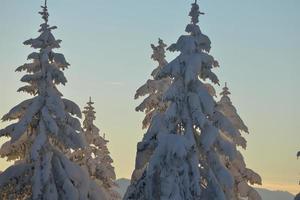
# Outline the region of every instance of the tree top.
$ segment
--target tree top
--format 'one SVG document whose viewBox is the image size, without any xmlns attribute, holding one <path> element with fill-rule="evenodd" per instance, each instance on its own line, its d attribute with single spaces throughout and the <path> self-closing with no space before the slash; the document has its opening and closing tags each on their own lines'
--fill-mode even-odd
<svg viewBox="0 0 300 200">
<path fill-rule="evenodd" d="M 43 9 L 40 13 L 39 11 L 39 14 L 42 15 L 42 19 L 44 20 L 46 24 L 48 23 L 48 19 L 49 15 L 47 5 L 47 0 L 44 1 L 44 6 L 41 6 L 42 10 Z"/>
<path fill-rule="evenodd" d="M 89 97 L 89 100 L 87 104 L 91 107 L 94 103 L 95 102 L 93 102 L 91 97 Z"/>
<path fill-rule="evenodd" d="M 206 13 L 201 12 L 199 6 L 197 2 L 197 0 L 194 1 L 196 2 L 192 3 L 192 7 L 190 12 L 189 15 L 191 18 L 192 25 L 193 23 L 194 25 L 198 23 L 199 21 L 199 17 L 200 15 L 204 15 Z"/>
<path fill-rule="evenodd" d="M 227 82 L 225 82 L 225 87 L 224 85 L 223 90 L 220 94 L 220 95 L 225 96 L 227 96 L 231 94 L 229 91 L 229 88 L 227 86 Z"/>
</svg>

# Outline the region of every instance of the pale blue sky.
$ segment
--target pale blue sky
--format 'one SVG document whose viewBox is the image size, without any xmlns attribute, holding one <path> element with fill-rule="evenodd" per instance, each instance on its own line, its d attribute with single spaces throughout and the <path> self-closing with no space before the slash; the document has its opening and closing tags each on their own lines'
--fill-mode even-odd
<svg viewBox="0 0 300 200">
<path fill-rule="evenodd" d="M 200 18 L 202 31 L 212 39 L 212 53 L 222 66 L 215 70 L 222 82 L 228 82 L 232 95 L 232 99 L 251 132 L 248 137 L 248 149 L 244 154 L 249 167 L 259 172 L 262 176 L 266 187 L 288 190 L 294 192 L 300 189 L 297 185 L 297 181 L 300 177 L 300 161 L 296 160 L 295 155 L 300 146 L 300 107 L 298 103 L 300 96 L 299 91 L 300 81 L 298 77 L 300 73 L 300 0 L 226 0 L 200 0 L 200 6 L 206 15 Z M 56 37 L 63 40 L 62 47 L 59 51 L 63 52 L 72 66 L 66 73 L 69 82 L 62 90 L 65 96 L 84 106 L 90 94 L 96 102 L 97 124 L 110 140 L 110 148 L 115 164 L 118 177 L 130 177 L 134 164 L 136 144 L 142 137 L 141 122 L 143 115 L 135 112 L 134 107 L 139 103 L 133 99 L 134 91 L 145 81 L 156 64 L 150 60 L 150 42 L 156 42 L 159 36 L 168 44 L 175 42 L 180 35 L 184 33 L 184 28 L 189 21 L 188 14 L 192 0 L 145 0 L 115 1 L 93 0 L 86 1 L 78 0 L 49 0 L 50 24 L 59 27 L 54 33 Z M 14 72 L 15 68 L 25 62 L 27 56 L 32 50 L 21 43 L 27 39 L 37 36 L 37 30 L 41 20 L 37 13 L 42 0 L 0 0 L 0 115 L 4 114 L 13 106 L 28 96 L 16 93 L 17 88 L 22 85 L 19 81 L 21 75 Z M 168 60 L 174 57 L 173 53 L 168 55 Z"/>
</svg>

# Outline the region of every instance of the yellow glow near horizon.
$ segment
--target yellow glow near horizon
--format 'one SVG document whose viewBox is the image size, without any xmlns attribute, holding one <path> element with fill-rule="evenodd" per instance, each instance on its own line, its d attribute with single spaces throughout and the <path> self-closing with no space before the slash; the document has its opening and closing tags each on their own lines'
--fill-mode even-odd
<svg viewBox="0 0 300 200">
<path fill-rule="evenodd" d="M 299 192 L 300 188 L 300 186 L 295 183 L 295 184 L 286 183 L 272 182 L 271 182 L 267 180 L 263 180 L 263 184 L 261 186 L 259 185 L 255 185 L 255 187 L 259 188 L 268 189 L 272 191 L 286 191 L 291 193 L 295 195 Z M 117 169 L 116 167 L 116 172 L 119 173 L 117 177 L 120 178 L 125 178 L 130 179 L 128 172 L 129 171 L 133 169 L 133 166 L 127 166 L 123 169 L 118 167 Z M 7 168 L 13 164 L 13 162 L 7 162 L 5 159 L 1 158 L 0 159 L 0 171 L 4 171 Z M 114 164 L 116 164 L 119 166 L 121 166 L 122 160 L 113 160 L 115 161 Z M 1 145 L 7 140 L 2 139 L 0 139 L 0 145 Z"/>
<path fill-rule="evenodd" d="M 300 186 L 296 184 L 290 184 L 286 183 L 286 184 L 279 183 L 265 182 L 266 183 L 262 183 L 264 184 L 260 186 L 254 186 L 258 188 L 263 188 L 268 189 L 274 191 L 287 191 L 295 195 L 299 192 Z"/>
</svg>

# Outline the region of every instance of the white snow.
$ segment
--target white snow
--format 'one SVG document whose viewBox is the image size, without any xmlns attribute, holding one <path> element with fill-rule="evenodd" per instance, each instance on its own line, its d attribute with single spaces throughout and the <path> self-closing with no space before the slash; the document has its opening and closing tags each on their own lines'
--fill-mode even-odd
<svg viewBox="0 0 300 200">
<path fill-rule="evenodd" d="M 155 80 L 159 81 L 167 78 L 171 79 L 171 85 L 162 92 L 163 101 L 168 107 L 161 112 L 153 115 L 147 131 L 142 140 L 137 146 L 136 165 L 132 175 L 131 183 L 123 199 L 130 200 L 151 200 L 155 199 L 168 200 L 208 199 L 213 200 L 238 200 L 242 193 L 250 199 L 260 200 L 259 194 L 247 184 L 261 183 L 260 177 L 251 170 L 247 170 L 241 154 L 237 150 L 237 146 L 246 147 L 246 140 L 241 136 L 241 131 L 247 132 L 247 128 L 239 117 L 233 117 L 231 112 L 224 110 L 221 104 L 214 99 L 216 92 L 212 85 L 208 83 L 219 84 L 219 79 L 212 70 L 220 64 L 209 54 L 211 43 L 208 37 L 202 33 L 198 24 L 198 17 L 202 14 L 197 3 L 193 3 L 190 14 L 191 22 L 186 28 L 187 35 L 180 36 L 176 43 L 171 45 L 167 50 L 178 51 L 179 55 L 159 70 L 155 71 Z M 145 105 L 152 109 L 158 108 L 156 100 L 150 96 L 144 100 L 137 110 L 142 111 L 149 111 Z M 242 180 L 249 187 L 247 191 L 239 191 L 237 186 L 238 180 Z M 149 88 L 143 86 L 138 90 L 141 95 L 155 91 L 153 86 Z M 239 169 L 237 174 L 233 173 L 233 165 L 237 165 Z"/>
<path fill-rule="evenodd" d="M 120 195 L 114 190 L 115 184 L 116 175 L 112 163 L 113 161 L 109 154 L 110 154 L 107 147 L 108 140 L 103 137 L 99 135 L 101 130 L 94 125 L 94 121 L 96 118 L 95 113 L 93 105 L 95 103 L 90 100 L 87 105 L 84 109 L 83 113 L 85 117 L 83 123 L 84 132 L 84 136 L 87 142 L 87 147 L 83 149 L 78 149 L 73 152 L 69 151 L 69 155 L 70 159 L 78 164 L 82 169 L 87 172 L 93 181 L 92 184 L 93 189 L 104 195 L 103 199 L 113 200 L 117 200 L 121 199 Z M 91 198 L 99 198 L 95 196 Z"/>
<path fill-rule="evenodd" d="M 28 73 L 22 77 L 21 81 L 29 84 L 18 89 L 35 97 L 24 101 L 9 111 L 2 119 L 4 121 L 14 120 L 15 122 L 0 131 L 0 136 L 7 136 L 11 139 L 3 145 L 0 150 L 0 155 L 16 163 L 0 174 L 0 199 L 33 199 L 56 200 L 62 199 L 77 200 L 102 200 L 109 199 L 105 195 L 94 183 L 87 172 L 79 166 L 68 159 L 64 154 L 68 149 L 84 148 L 86 143 L 82 133 L 81 125 L 77 117 L 81 118 L 81 112 L 78 106 L 73 102 L 66 99 L 62 99 L 62 94 L 56 89 L 58 84 L 65 84 L 67 80 L 64 75 L 63 71 L 69 65 L 62 54 L 54 53 L 53 50 L 59 47 L 60 40 L 56 40 L 50 31 L 56 28 L 48 26 L 48 12 L 46 4 L 40 13 L 44 21 L 39 31 L 41 35 L 36 38 L 27 40 L 23 44 L 28 45 L 40 51 L 31 53 L 28 57 L 33 62 L 17 68 L 16 71 Z"/>
</svg>

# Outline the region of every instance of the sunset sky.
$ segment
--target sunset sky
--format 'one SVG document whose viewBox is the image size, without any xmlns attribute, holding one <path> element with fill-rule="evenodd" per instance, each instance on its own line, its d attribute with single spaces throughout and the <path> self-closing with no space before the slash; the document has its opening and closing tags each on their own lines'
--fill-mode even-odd
<svg viewBox="0 0 300 200">
<path fill-rule="evenodd" d="M 296 160 L 296 153 L 300 148 L 300 88 L 300 0 L 253 0 L 249 1 L 233 0 L 200 0 L 200 8 L 206 14 L 199 19 L 202 32 L 208 35 L 212 42 L 212 54 L 219 62 L 221 67 L 214 70 L 222 83 L 227 82 L 232 94 L 231 99 L 250 130 L 250 134 L 246 136 L 248 143 L 248 149 L 243 151 L 248 167 L 260 173 L 263 179 L 263 187 L 271 189 L 286 190 L 296 194 L 300 189 L 297 184 L 300 177 L 300 160 Z M 159 36 L 168 44 L 176 42 L 177 38 L 184 33 L 185 26 L 190 21 L 188 14 L 192 0 L 145 0 L 115 1 L 93 0 L 86 1 L 78 0 L 47 0 L 50 14 L 49 23 L 59 27 L 53 32 L 57 39 L 62 39 L 62 48 L 58 51 L 63 53 L 72 66 L 64 72 L 69 81 L 66 86 L 60 88 L 64 96 L 72 100 L 83 108 L 91 95 L 96 104 L 97 117 L 96 124 L 110 141 L 109 145 L 118 178 L 124 177 L 129 178 L 133 169 L 137 142 L 140 141 L 145 131 L 141 129 L 141 122 L 144 114 L 135 112 L 134 108 L 140 102 L 133 99 L 135 90 L 145 82 L 156 65 L 150 58 L 151 52 L 150 43 L 156 43 Z M 13 72 L 16 67 L 26 62 L 27 55 L 34 50 L 21 43 L 32 37 L 36 37 L 41 19 L 37 13 L 42 0 L 0 0 L 0 116 L 4 115 L 11 108 L 29 96 L 23 93 L 16 93 L 17 89 L 23 85 L 19 80 L 22 74 Z M 1 159 L 0 170 L 4 170 L 9 164 Z M 167 60 L 171 60 L 176 54 L 168 53 Z M 0 123 L 1 129 L 8 123 Z M 218 93 L 223 87 L 216 86 Z"/>
</svg>

